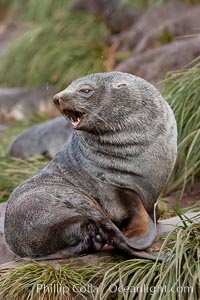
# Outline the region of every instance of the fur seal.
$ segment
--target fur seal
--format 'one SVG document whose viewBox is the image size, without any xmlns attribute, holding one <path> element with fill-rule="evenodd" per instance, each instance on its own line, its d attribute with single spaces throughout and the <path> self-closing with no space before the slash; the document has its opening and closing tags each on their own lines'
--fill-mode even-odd
<svg viewBox="0 0 200 300">
<path fill-rule="evenodd" d="M 35 175 L 23 183 L 13 191 L 8 201 L 5 217 L 5 239 L 11 250 L 19 256 L 45 256 L 61 251 L 63 256 L 69 257 L 101 249 L 105 244 L 109 244 L 129 254 L 141 257 L 148 256 L 142 251 L 151 245 L 155 238 L 154 221 L 154 205 L 174 165 L 177 152 L 177 132 L 176 123 L 173 112 L 156 88 L 146 81 L 130 74 L 118 72 L 92 74 L 74 81 L 65 89 L 54 96 L 54 103 L 63 115 L 70 120 L 74 129 L 70 140 L 61 151 L 56 154 L 52 161 Z"/>
<path fill-rule="evenodd" d="M 9 156 L 16 157 L 24 159 L 37 155 L 43 155 L 51 159 L 54 157 L 56 153 L 62 149 L 64 144 L 71 138 L 72 129 L 71 125 L 69 121 L 67 122 L 65 118 L 61 117 L 59 117 L 49 120 L 33 126 L 25 130 L 21 134 L 17 135 L 10 145 L 9 150 Z"/>
</svg>

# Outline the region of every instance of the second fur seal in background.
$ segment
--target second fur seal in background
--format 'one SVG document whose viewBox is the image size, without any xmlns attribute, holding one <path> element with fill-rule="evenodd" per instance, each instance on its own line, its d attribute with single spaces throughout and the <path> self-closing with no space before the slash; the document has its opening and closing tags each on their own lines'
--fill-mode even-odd
<svg viewBox="0 0 200 300">
<path fill-rule="evenodd" d="M 74 256 L 100 249 L 106 244 L 110 244 L 130 254 L 143 256 L 142 251 L 135 251 L 145 249 L 151 245 L 155 238 L 154 221 L 154 205 L 174 165 L 177 152 L 177 132 L 176 123 L 173 112 L 156 88 L 141 78 L 125 73 L 115 72 L 92 74 L 74 81 L 64 90 L 54 97 L 54 103 L 65 117 L 70 119 L 74 129 L 71 139 L 49 164 L 14 190 L 8 201 L 5 219 L 5 238 L 11 250 L 20 256 L 43 256 L 61 251 L 64 257 Z"/>
</svg>

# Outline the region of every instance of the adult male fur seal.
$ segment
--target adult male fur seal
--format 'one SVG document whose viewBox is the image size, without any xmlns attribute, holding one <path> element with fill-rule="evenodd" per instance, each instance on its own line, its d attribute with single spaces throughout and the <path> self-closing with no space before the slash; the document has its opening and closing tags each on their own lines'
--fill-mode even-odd
<svg viewBox="0 0 200 300">
<path fill-rule="evenodd" d="M 64 256 L 68 257 L 90 252 L 102 248 L 106 243 L 114 246 L 128 253 L 142 257 L 146 255 L 141 251 L 151 245 L 155 237 L 154 224 L 154 205 L 174 165 L 177 149 L 177 135 L 176 122 L 172 111 L 156 88 L 141 78 L 129 74 L 118 72 L 92 74 L 74 81 L 64 90 L 56 95 L 53 101 L 63 115 L 70 119 L 74 129 L 70 142 L 53 159 L 49 164 L 14 190 L 8 201 L 5 219 L 5 238 L 12 251 L 21 256 L 43 256 L 61 251 Z"/>
</svg>

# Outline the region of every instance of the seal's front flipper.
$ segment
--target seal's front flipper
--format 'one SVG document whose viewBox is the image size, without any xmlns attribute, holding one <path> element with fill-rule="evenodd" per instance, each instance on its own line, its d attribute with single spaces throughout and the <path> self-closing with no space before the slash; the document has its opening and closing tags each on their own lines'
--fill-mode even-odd
<svg viewBox="0 0 200 300">
<path fill-rule="evenodd" d="M 108 220 L 105 219 L 98 223 L 98 225 L 99 231 L 101 235 L 106 241 L 108 245 L 111 245 L 129 255 L 134 257 L 141 258 L 149 259 L 155 261 L 157 260 L 160 261 L 164 260 L 165 257 L 163 253 L 150 252 L 138 250 L 132 245 L 131 244 L 128 238 L 124 236 L 124 234 L 117 228 L 115 224 Z"/>
<path fill-rule="evenodd" d="M 145 216 L 145 223 L 142 218 L 140 223 L 137 228 L 136 226 L 137 220 L 133 219 L 133 222 L 131 222 L 129 227 L 127 227 L 124 233 L 124 234 L 127 238 L 127 241 L 129 245 L 135 249 L 140 250 L 146 249 L 147 248 L 151 246 L 155 239 L 156 234 L 155 233 L 155 227 L 154 223 L 151 218 L 147 215 L 147 221 Z"/>
<path fill-rule="evenodd" d="M 127 189 L 122 189 L 120 192 L 121 196 L 129 209 L 128 214 L 127 220 L 122 226 L 121 230 L 127 239 L 129 245 L 133 248 L 138 250 L 142 250 L 147 248 L 151 246 L 155 239 L 156 234 L 155 233 L 155 226 L 153 221 L 150 217 L 145 208 L 140 198 L 137 193 L 131 190 Z"/>
</svg>

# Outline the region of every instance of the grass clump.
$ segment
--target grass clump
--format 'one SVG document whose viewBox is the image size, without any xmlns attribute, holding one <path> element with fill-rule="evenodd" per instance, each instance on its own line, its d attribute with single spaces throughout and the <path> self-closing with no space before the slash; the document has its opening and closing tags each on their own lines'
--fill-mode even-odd
<svg viewBox="0 0 200 300">
<path fill-rule="evenodd" d="M 192 223 L 192 220 L 188 219 L 180 228 L 176 227 L 169 233 L 163 245 L 160 250 L 160 254 L 164 250 L 169 252 L 168 257 L 162 262 L 157 261 L 155 262 L 139 259 L 128 260 L 115 265 L 106 272 L 100 285 L 96 296 L 96 300 L 115 299 L 121 299 L 130 300 L 134 299 L 141 300 L 159 300 L 163 299 L 168 300 L 175 299 L 188 300 L 199 299 L 200 295 L 200 223 Z"/>
<path fill-rule="evenodd" d="M 16 187 L 29 177 L 31 176 L 44 166 L 48 161 L 45 157 L 41 156 L 36 156 L 36 157 L 25 160 L 20 159 L 16 158 L 11 158 L 7 155 L 0 157 L 1 161 L 0 162 L 0 202 L 3 202 L 7 200 L 10 194 L 13 190 Z"/>
<path fill-rule="evenodd" d="M 58 1 L 50 0 L 42 0 L 44 1 L 36 0 L 4 0 L 11 4 L 20 11 L 25 18 L 29 20 L 32 20 L 43 21 L 54 16 L 55 16 L 64 10 L 64 11 L 69 9 L 69 6 L 72 1 L 70 0 L 56 0 Z"/>
<path fill-rule="evenodd" d="M 164 251 L 170 253 L 163 262 L 158 261 L 154 262 L 149 260 L 141 259 L 131 259 L 118 262 L 102 262 L 97 265 L 93 263 L 80 266 L 76 265 L 71 262 L 65 265 L 59 265 L 59 262 L 53 265 L 46 263 L 31 262 L 27 264 L 18 266 L 14 269 L 0 271 L 0 299 L 27 299 L 31 300 L 42 299 L 88 299 L 103 300 L 120 299 L 130 300 L 134 299 L 141 300 L 170 300 L 175 299 L 188 300 L 199 299 L 200 295 L 200 223 L 186 218 L 181 227 L 175 227 L 168 235 L 163 245 L 160 250 L 160 254 Z M 44 289 L 45 286 L 54 288 Z M 63 295 L 62 290 L 67 292 Z"/>
<path fill-rule="evenodd" d="M 81 13 L 70 13 L 66 11 L 34 27 L 26 32 L 11 45 L 10 49 L 0 64 L 0 84 L 10 86 L 35 86 L 45 84 L 55 84 L 59 88 L 63 88 L 74 79 L 85 75 L 89 73 L 106 71 L 106 65 L 109 58 L 109 52 L 106 45 L 106 40 L 108 35 L 108 31 L 105 25 L 98 19 L 92 15 Z"/>
<path fill-rule="evenodd" d="M 14 269 L 2 271 L 0 274 L 0 299 L 8 300 L 12 299 L 19 300 L 25 299 L 34 300 L 39 300 L 41 299 L 46 300 L 52 299 L 56 300 L 67 299 L 74 299 L 82 297 L 78 299 L 88 299 L 87 297 L 89 289 L 87 286 L 88 281 L 95 273 L 99 267 L 91 266 L 92 265 L 75 266 L 74 263 L 70 262 L 64 265 L 59 265 L 53 266 L 47 263 L 43 264 L 35 262 L 30 262 L 24 265 L 19 266 Z M 95 289 L 91 283 L 90 285 L 90 289 Z"/>
<path fill-rule="evenodd" d="M 187 183 L 193 183 L 195 179 L 200 173 L 200 95 L 200 58 L 198 58 L 195 66 L 189 69 L 177 72 L 171 72 L 164 83 L 165 87 L 164 88 L 163 95 L 173 109 L 178 127 L 178 155 L 175 167 L 166 187 L 164 193 L 168 194 L 177 189 L 184 188 Z"/>
</svg>

